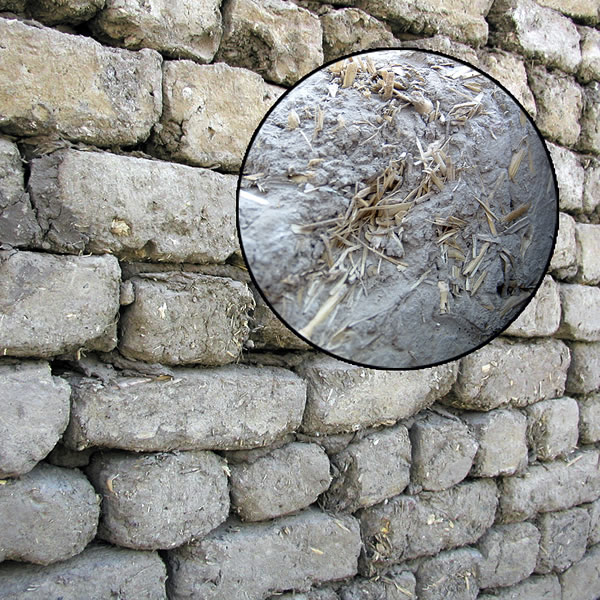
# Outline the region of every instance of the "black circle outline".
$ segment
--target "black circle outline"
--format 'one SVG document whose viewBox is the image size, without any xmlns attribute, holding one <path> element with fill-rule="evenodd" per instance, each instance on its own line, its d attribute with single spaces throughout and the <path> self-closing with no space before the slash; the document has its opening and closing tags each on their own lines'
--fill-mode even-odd
<svg viewBox="0 0 600 600">
<path fill-rule="evenodd" d="M 269 308 L 275 315 L 292 333 L 315 349 L 333 358 L 359 367 L 384 371 L 412 371 L 431 368 L 459 360 L 468 355 L 482 348 L 498 337 L 517 320 L 527 307 L 544 281 L 545 275 L 549 273 L 549 268 L 555 248 L 558 234 L 560 215 L 560 201 L 558 184 L 554 165 L 547 145 L 547 141 L 540 131 L 533 119 L 511 92 L 501 83 L 478 67 L 464 60 L 438 51 L 423 49 L 411 46 L 404 47 L 379 47 L 359 51 L 330 60 L 305 75 L 284 91 L 268 110 L 254 131 L 245 151 L 238 177 L 236 189 L 236 229 L 241 252 L 250 277 L 253 284 Z M 413 367 L 384 367 L 363 363 L 339 356 L 318 346 L 313 342 L 300 334 L 284 320 L 267 298 L 254 276 L 245 252 L 239 222 L 239 194 L 246 162 L 249 152 L 260 129 L 278 105 L 292 90 L 314 74 L 326 68 L 330 65 L 355 56 L 361 56 L 376 52 L 394 50 L 405 50 L 437 55 L 463 64 L 475 70 L 501 88 L 515 103 L 521 110 L 533 127 L 543 145 L 550 167 L 554 183 L 556 213 L 553 240 L 546 264 L 539 281 L 521 308 L 503 329 L 494 334 L 480 344 L 469 350 L 441 361 Z"/>
</svg>

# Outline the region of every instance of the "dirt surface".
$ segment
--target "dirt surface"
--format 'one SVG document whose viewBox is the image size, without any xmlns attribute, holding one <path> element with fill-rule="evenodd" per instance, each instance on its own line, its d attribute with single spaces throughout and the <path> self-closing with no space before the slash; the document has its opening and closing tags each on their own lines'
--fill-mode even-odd
<svg viewBox="0 0 600 600">
<path fill-rule="evenodd" d="M 422 51 L 393 50 L 368 53 L 324 67 L 287 93 L 262 124 L 247 153 L 239 197 L 239 223 L 242 246 L 254 279 L 276 313 L 304 338 L 339 357 L 379 368 L 415 368 L 450 360 L 481 345 L 502 331 L 524 306 L 543 277 L 553 246 L 557 216 L 557 200 L 552 170 L 544 144 L 518 104 L 492 80 L 454 59 Z"/>
</svg>

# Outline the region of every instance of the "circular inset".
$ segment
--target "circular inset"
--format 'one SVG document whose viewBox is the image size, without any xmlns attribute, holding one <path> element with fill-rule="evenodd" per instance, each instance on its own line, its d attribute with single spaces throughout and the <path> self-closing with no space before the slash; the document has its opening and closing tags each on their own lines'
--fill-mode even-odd
<svg viewBox="0 0 600 600">
<path fill-rule="evenodd" d="M 421 368 L 454 359 L 490 341 L 513 321 L 536 291 L 548 266 L 556 235 L 558 210 L 556 185 L 548 152 L 535 126 L 512 96 L 496 82 L 469 65 L 435 53 L 412 50 L 381 50 L 356 55 L 314 71 L 283 96 L 258 128 L 247 152 L 238 194 L 238 223 L 242 248 L 253 280 L 275 313 L 297 333 L 317 347 L 342 359 L 374 368 Z"/>
</svg>

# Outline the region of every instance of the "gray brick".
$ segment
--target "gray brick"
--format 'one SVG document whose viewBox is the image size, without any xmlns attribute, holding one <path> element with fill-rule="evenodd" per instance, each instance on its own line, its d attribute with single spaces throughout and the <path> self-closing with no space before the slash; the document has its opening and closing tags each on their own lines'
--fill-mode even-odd
<svg viewBox="0 0 600 600">
<path fill-rule="evenodd" d="M 582 341 L 600 341 L 600 288 L 575 284 L 560 283 L 560 292 L 562 312 L 561 326 L 556 336 L 566 339 Z"/>
<path fill-rule="evenodd" d="M 503 409 L 497 409 L 484 413 L 464 413 L 460 416 L 467 424 L 478 445 L 478 449 L 474 459 L 471 475 L 479 477 L 495 477 L 499 475 L 511 475 L 524 469 L 528 462 L 528 449 L 526 441 L 526 435 L 527 421 L 525 416 L 518 411 Z"/>
<path fill-rule="evenodd" d="M 457 363 L 452 363 L 428 369 L 400 372 L 368 369 L 347 364 L 328 357 L 320 356 L 308 359 L 296 369 L 307 382 L 307 404 L 302 427 L 305 433 L 339 433 L 379 424 L 391 424 L 396 421 L 413 415 L 429 406 L 448 392 L 456 377 Z"/>
<path fill-rule="evenodd" d="M 588 511 L 590 519 L 590 526 L 588 540 L 588 546 L 600 543 L 600 499 L 584 506 Z"/>
<path fill-rule="evenodd" d="M 585 213 L 591 213 L 595 211 L 600 204 L 600 161 L 596 160 L 591 160 L 585 172 L 584 190 L 583 199 L 583 208 Z"/>
<path fill-rule="evenodd" d="M 77 25 L 89 20 L 104 6 L 105 0 L 37 0 L 34 2 L 28 2 L 27 6 L 28 10 L 36 20 L 48 25 L 64 24 Z"/>
<path fill-rule="evenodd" d="M 492 45 L 499 45 L 507 50 L 516 52 L 537 60 L 549 66 L 559 68 L 568 72 L 575 72 L 581 60 L 579 44 L 580 38 L 576 27 L 570 20 L 559 13 L 541 6 L 532 0 L 495 0 L 487 18 L 494 31 L 490 38 Z"/>
<path fill-rule="evenodd" d="M 0 19 L 0 36 L 7 51 L 0 67 L 0 126 L 7 133 L 20 136 L 27 135 L 58 134 L 67 138 L 101 146 L 132 145 L 145 140 L 161 112 L 161 56 L 154 51 L 146 49 L 135 52 L 104 47 L 90 38 L 64 34 L 54 30 L 30 26 L 15 20 Z"/>
<path fill-rule="evenodd" d="M 543 339 L 527 343 L 498 338 L 479 350 L 468 355 L 462 359 L 459 373 L 451 394 L 442 399 L 442 402 L 460 408 L 484 411 L 490 410 L 509 403 L 517 407 L 522 407 L 546 398 L 550 398 L 562 395 L 569 363 L 569 351 L 565 344 L 557 340 Z"/>
<path fill-rule="evenodd" d="M 73 393 L 71 421 L 64 435 L 65 444 L 74 450 L 94 446 L 142 451 L 158 451 L 204 449 L 241 449 L 267 445 L 283 437 L 298 426 L 301 420 L 305 401 L 305 384 L 291 372 L 275 367 L 229 367 L 206 369 L 181 368 L 173 370 L 173 378 L 161 381 L 150 377 L 119 377 L 105 385 L 93 378 L 76 378 L 72 379 Z"/>
<path fill-rule="evenodd" d="M 443 550 L 476 542 L 492 524 L 497 506 L 496 485 L 492 480 L 479 480 L 463 483 L 442 492 L 424 492 L 416 496 L 399 495 L 384 503 L 362 510 L 360 514 L 362 535 L 365 546 L 365 553 L 361 568 L 362 575 L 373 575 L 377 570 L 403 560 L 423 556 L 434 555 Z"/>
<path fill-rule="evenodd" d="M 597 257 L 600 256 L 600 225 L 576 223 L 576 229 L 577 258 L 578 268 L 577 281 L 584 284 L 593 285 L 600 283 L 600 262 Z"/>
<path fill-rule="evenodd" d="M 561 591 L 561 587 L 558 578 L 554 575 L 549 575 L 545 576 L 533 576 L 523 582 L 507 588 L 495 590 L 494 595 L 483 594 L 478 597 L 478 600 L 562 600 Z"/>
<path fill-rule="evenodd" d="M 0 346 L 4 355 L 46 357 L 85 349 L 109 351 L 116 346 L 116 323 L 119 306 L 119 289 L 120 271 L 117 259 L 111 256 L 71 257 L 29 252 L 0 252 L 0 278 L 4 283 L 0 290 L 0 302 L 4 317 L 0 331 Z"/>
<path fill-rule="evenodd" d="M 99 501 L 92 486 L 81 472 L 40 463 L 33 470 L 17 479 L 6 481 L 0 488 L 0 522 L 10 525 L 3 527 L 0 533 L 0 560 L 24 561 L 44 565 L 65 560 L 81 552 L 95 536 L 99 514 Z"/>
<path fill-rule="evenodd" d="M 468 427 L 458 419 L 445 418 L 436 414 L 425 414 L 414 423 L 410 430 L 410 436 L 412 447 L 411 479 L 413 484 L 422 489 L 433 491 L 439 491 L 450 487 L 463 480 L 471 469 L 478 445 L 475 439 L 470 433 Z"/>
<path fill-rule="evenodd" d="M 222 262 L 237 249 L 234 220 L 236 177 L 207 170 L 159 161 L 111 154 L 68 150 L 57 152 L 32 161 L 29 189 L 43 233 L 41 248 L 62 253 L 111 253 L 123 260 L 140 260 L 195 263 Z"/>
<path fill-rule="evenodd" d="M 499 522 L 519 521 L 534 517 L 539 512 L 547 512 L 566 509 L 584 502 L 591 502 L 600 496 L 600 472 L 598 468 L 599 450 L 588 450 L 580 452 L 568 462 L 559 460 L 551 463 L 530 466 L 523 475 L 502 478 L 500 485 Z"/>
<path fill-rule="evenodd" d="M 104 600 L 108 598 L 134 598 L 142 600 L 165 600 L 166 567 L 157 553 L 137 551 L 97 544 L 92 544 L 75 557 L 49 566 L 21 565 L 7 563 L 0 566 L 0 600 L 16 600 L 20 598 L 27 598 L 31 600 L 47 600 L 51 598 L 60 598 L 64 600 Z"/>
<path fill-rule="evenodd" d="M 540 532 L 532 523 L 513 523 L 515 524 L 498 525 L 488 530 L 476 545 L 482 556 L 482 561 L 480 562 L 478 583 L 480 588 L 503 587 L 513 585 L 530 576 L 534 571 L 539 550 Z"/>
<path fill-rule="evenodd" d="M 590 1 L 588 0 L 539 0 L 538 2 L 540 5 L 549 7 L 561 12 L 577 21 L 581 21 L 592 24 L 597 24 L 600 20 L 600 5 L 597 0 Z"/>
<path fill-rule="evenodd" d="M 163 0 L 154 0 L 152 4 L 137 0 L 123 3 L 116 0 L 106 0 L 105 6 L 92 23 L 92 29 L 101 40 L 132 49 L 152 48 L 171 58 L 187 58 L 206 63 L 212 60 L 219 46 L 222 32 L 220 6 L 219 0 L 184 0 L 174 3 Z"/>
<path fill-rule="evenodd" d="M 310 508 L 300 514 L 263 523 L 244 524 L 232 519 L 208 536 L 197 545 L 187 545 L 169 552 L 168 558 L 171 569 L 168 585 L 169 598 L 176 600 L 192 597 L 201 597 L 207 600 L 227 600 L 242 596 L 248 600 L 260 600 L 275 592 L 293 589 L 300 591 L 307 590 L 313 584 L 346 578 L 354 575 L 361 545 L 358 524 L 351 516 L 334 517 Z"/>
<path fill-rule="evenodd" d="M 584 169 L 577 155 L 569 150 L 554 144 L 547 142 L 547 146 L 549 150 L 556 176 L 559 190 L 559 207 L 561 211 L 574 212 L 581 212 L 583 207 L 583 196 L 585 173 Z"/>
<path fill-rule="evenodd" d="M 600 394 L 592 394 L 590 397 L 579 399 L 579 429 L 580 439 L 582 443 L 594 443 L 600 441 Z"/>
<path fill-rule="evenodd" d="M 581 127 L 581 134 L 577 144 L 580 149 L 586 152 L 591 152 L 596 154 L 600 154 L 600 82 L 595 81 L 584 87 L 583 105 L 583 109 L 580 123 Z"/>
<path fill-rule="evenodd" d="M 251 463 L 230 464 L 230 473 L 232 507 L 244 521 L 256 521 L 270 519 L 297 511 L 306 507 L 316 501 L 318 496 L 328 488 L 331 481 L 329 460 L 324 450 L 315 444 L 292 443 L 280 448 L 276 449 Z"/>
<path fill-rule="evenodd" d="M 403 424 L 395 427 L 374 432 L 349 445 L 342 451 L 332 456 L 332 463 L 334 467 L 334 475 L 332 485 L 322 501 L 328 510 L 353 512 L 359 508 L 372 505 L 403 492 L 410 480 L 411 445 L 407 429 Z"/>
<path fill-rule="evenodd" d="M 563 571 L 582 558 L 585 554 L 590 524 L 590 517 L 587 510 L 583 508 L 574 508 L 567 510 L 542 514 L 537 518 L 537 525 L 541 534 L 539 551 L 535 572 L 544 574 L 553 571 Z"/>
<path fill-rule="evenodd" d="M 165 62 L 163 69 L 164 108 L 160 122 L 155 128 L 153 139 L 153 150 L 162 156 L 202 167 L 218 167 L 227 171 L 234 171 L 240 168 L 243 156 L 252 134 L 267 111 L 282 91 L 266 84 L 259 75 L 248 70 L 230 67 L 222 62 L 212 65 L 199 65 L 187 60 Z M 243 103 L 238 102 L 240 98 L 246 99 Z"/>
<path fill-rule="evenodd" d="M 254 306 L 254 299 L 246 284 L 226 278 L 186 272 L 143 274 L 132 279 L 135 297 L 134 303 L 125 308 L 121 316 L 119 350 L 126 358 L 171 365 L 200 363 L 211 366 L 231 363 L 238 359 L 243 344 L 249 336 L 248 313 Z"/>
<path fill-rule="evenodd" d="M 544 400 L 526 408 L 528 425 L 527 430 L 528 445 L 538 460 L 552 460 L 557 457 L 567 455 L 577 446 L 579 435 L 579 408 L 576 400 L 568 397 Z"/>
<path fill-rule="evenodd" d="M 68 423 L 70 404 L 70 387 L 64 380 L 51 376 L 49 364 L 41 361 L 28 361 L 18 362 L 5 359 L 0 361 L 0 398 L 2 398 L 2 420 L 0 420 L 0 438 L 2 442 L 0 450 L 0 478 L 16 476 L 28 472 L 53 449 Z"/>
<path fill-rule="evenodd" d="M 559 279 L 563 279 L 574 276 L 577 271 L 576 261 L 577 259 L 576 251 L 575 222 L 571 216 L 562 212 L 559 215 L 559 228 L 554 251 L 550 264 L 550 269 L 553 275 Z"/>
<path fill-rule="evenodd" d="M 596 600 L 600 595 L 600 545 L 596 544 L 588 552 L 585 557 L 565 571 L 560 577 L 560 581 L 562 589 L 562 600 Z"/>
<path fill-rule="evenodd" d="M 322 31 L 319 19 L 308 10 L 282 0 L 230 0 L 223 8 L 223 20 L 224 32 L 217 59 L 236 67 L 242 67 L 258 73 L 267 80 L 283 85 L 292 85 L 304 75 L 319 67 L 323 62 Z"/>
<path fill-rule="evenodd" d="M 574 342 L 570 344 L 571 358 L 566 387 L 567 393 L 584 394 L 600 389 L 600 343 L 594 343 Z"/>
<path fill-rule="evenodd" d="M 401 565 L 392 567 L 386 572 L 386 576 L 377 580 L 371 579 L 355 578 L 349 583 L 340 588 L 339 593 L 340 600 L 405 600 L 408 598 L 416 598 L 416 582 L 415 577 L 412 572 L 404 570 Z"/>
<path fill-rule="evenodd" d="M 132 454 L 112 451 L 95 453 L 86 472 L 93 485 L 102 496 L 102 516 L 98 530 L 98 537 L 116 545 L 143 550 L 164 549 L 173 548 L 188 542 L 200 539 L 225 520 L 229 511 L 229 500 L 225 462 L 213 453 L 202 451 L 171 454 Z"/>
<path fill-rule="evenodd" d="M 600 32 L 594 28 L 588 27 L 579 27 L 578 30 L 580 35 L 581 41 L 580 45 L 582 58 L 578 71 L 578 77 L 583 81 L 587 82 L 600 79 Z"/>
</svg>

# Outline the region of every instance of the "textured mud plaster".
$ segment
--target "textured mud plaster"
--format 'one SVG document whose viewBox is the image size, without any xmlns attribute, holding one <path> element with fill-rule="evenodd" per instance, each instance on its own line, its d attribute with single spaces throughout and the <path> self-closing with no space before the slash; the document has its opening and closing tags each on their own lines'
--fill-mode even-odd
<svg viewBox="0 0 600 600">
<path fill-rule="evenodd" d="M 340 357 L 371 366 L 398 368 L 425 366 L 453 358 L 481 344 L 503 330 L 531 296 L 547 267 L 557 223 L 557 201 L 551 167 L 543 142 L 516 103 L 486 76 L 450 59 L 417 51 L 382 51 L 363 55 L 360 63 L 344 61 L 316 73 L 285 96 L 259 130 L 247 155 L 239 200 L 239 220 L 242 244 L 252 275 L 270 303 L 287 324 L 316 345 Z"/>
<path fill-rule="evenodd" d="M 147 600 L 165 600 L 166 567 L 156 552 L 135 551 L 94 543 L 73 558 L 45 567 L 7 563 L 0 565 L 0 599 L 5 600 L 23 598 L 30 600 L 47 600 L 51 598 L 61 598 L 65 600 L 104 600 L 108 598 L 135 598 Z"/>
</svg>

